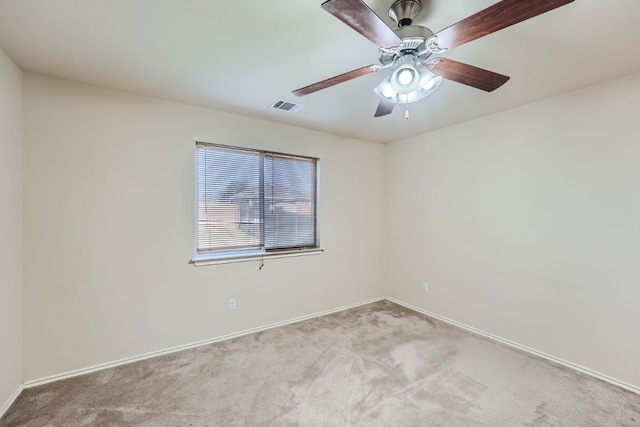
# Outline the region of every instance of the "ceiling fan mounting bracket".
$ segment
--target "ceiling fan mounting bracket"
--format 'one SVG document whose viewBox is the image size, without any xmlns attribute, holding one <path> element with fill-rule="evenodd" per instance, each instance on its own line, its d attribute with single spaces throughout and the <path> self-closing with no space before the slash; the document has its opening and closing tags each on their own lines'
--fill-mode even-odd
<svg viewBox="0 0 640 427">
<path fill-rule="evenodd" d="M 389 10 L 389 17 L 401 28 L 411 25 L 413 20 L 420 12 L 422 8 L 422 0 L 395 0 Z"/>
</svg>

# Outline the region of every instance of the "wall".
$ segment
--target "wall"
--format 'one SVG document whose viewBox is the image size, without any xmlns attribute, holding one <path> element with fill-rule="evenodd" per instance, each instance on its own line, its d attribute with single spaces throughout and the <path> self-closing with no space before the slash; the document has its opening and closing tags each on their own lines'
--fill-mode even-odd
<svg viewBox="0 0 640 427">
<path fill-rule="evenodd" d="M 25 74 L 25 258 L 30 262 L 25 274 L 25 381 L 220 336 L 383 296 L 384 272 L 381 248 L 384 223 L 384 146 L 234 115 L 35 75 Z M 194 195 L 195 135 L 207 141 L 320 157 L 320 236 L 324 254 L 304 257 L 269 260 L 260 272 L 258 261 L 196 268 L 188 263 L 194 253 Z M 237 298 L 238 310 L 229 312 L 226 303 L 231 296 Z"/>
<path fill-rule="evenodd" d="M 0 414 L 22 384 L 22 89 L 22 73 L 0 49 L 0 350 Z"/>
<path fill-rule="evenodd" d="M 25 259 L 30 261 L 24 272 L 24 377 L 26 381 L 230 333 L 386 295 L 638 386 L 640 375 L 633 367 L 640 356 L 640 341 L 634 328 L 640 316 L 635 305 L 640 296 L 640 194 L 635 188 L 640 176 L 640 150 L 632 120 L 640 93 L 639 74 L 392 144 L 388 147 L 155 99 L 27 74 L 24 83 L 24 113 Z M 206 140 L 321 157 L 321 236 L 324 255 L 268 261 L 261 272 L 255 262 L 195 268 L 187 263 L 193 254 L 193 196 L 194 135 Z M 229 297 L 238 298 L 238 310 L 230 313 L 225 306 Z M 19 342 L 21 334 L 12 328 L 1 334 Z M 387 227 L 386 254 L 379 232 Z M 430 293 L 421 293 L 420 283 L 429 281 Z M 13 185 L 13 197 L 20 199 L 19 185 Z M 20 172 L 11 179 L 1 181 L 19 183 Z M 19 222 L 20 212 L 10 211 Z"/>
<path fill-rule="evenodd" d="M 640 73 L 389 145 L 387 172 L 389 287 L 387 294 L 404 302 L 572 362 L 640 387 L 640 337 L 638 333 L 640 290 L 640 149 L 637 124 L 640 93 Z M 429 293 L 421 292 L 421 282 L 429 281 Z"/>
</svg>

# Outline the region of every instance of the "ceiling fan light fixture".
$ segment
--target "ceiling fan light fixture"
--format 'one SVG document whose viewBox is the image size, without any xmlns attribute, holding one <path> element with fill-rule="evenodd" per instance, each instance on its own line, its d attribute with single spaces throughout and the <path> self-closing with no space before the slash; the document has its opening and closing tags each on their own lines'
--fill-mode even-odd
<svg viewBox="0 0 640 427">
<path fill-rule="evenodd" d="M 374 90 L 377 95 L 386 100 L 393 103 L 410 103 L 419 101 L 434 92 L 438 87 L 442 81 L 442 77 L 436 75 L 430 71 L 427 67 L 411 68 L 415 73 L 411 75 L 412 79 L 410 83 L 406 85 L 401 85 L 401 73 L 409 68 L 405 67 L 396 70 L 390 75 L 385 78 Z"/>
</svg>

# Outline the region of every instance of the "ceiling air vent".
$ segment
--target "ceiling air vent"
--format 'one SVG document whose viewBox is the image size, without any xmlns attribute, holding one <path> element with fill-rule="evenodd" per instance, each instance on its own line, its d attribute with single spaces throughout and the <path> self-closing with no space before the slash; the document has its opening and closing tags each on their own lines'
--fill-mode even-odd
<svg viewBox="0 0 640 427">
<path fill-rule="evenodd" d="M 278 100 L 274 102 L 271 106 L 272 110 L 273 109 L 279 110 L 291 113 L 298 111 L 300 109 L 305 106 L 302 104 L 296 103 L 289 101 L 278 99 Z"/>
</svg>

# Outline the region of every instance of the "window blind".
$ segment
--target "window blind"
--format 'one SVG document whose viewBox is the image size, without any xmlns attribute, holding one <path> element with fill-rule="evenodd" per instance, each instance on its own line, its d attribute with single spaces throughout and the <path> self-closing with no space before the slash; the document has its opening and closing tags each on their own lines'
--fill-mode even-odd
<svg viewBox="0 0 640 427">
<path fill-rule="evenodd" d="M 274 251 L 317 247 L 317 159 L 277 153 L 197 142 L 197 251 L 199 255 L 208 253 L 212 254 L 239 251 Z"/>
</svg>

